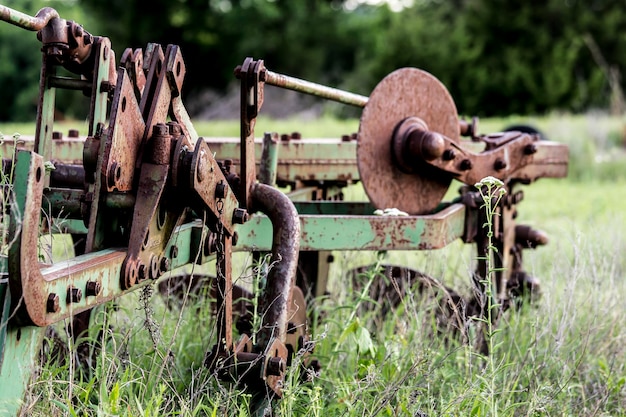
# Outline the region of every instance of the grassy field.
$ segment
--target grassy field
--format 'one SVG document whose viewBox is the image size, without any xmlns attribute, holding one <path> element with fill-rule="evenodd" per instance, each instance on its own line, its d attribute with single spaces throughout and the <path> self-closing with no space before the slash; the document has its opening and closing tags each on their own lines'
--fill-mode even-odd
<svg viewBox="0 0 626 417">
<path fill-rule="evenodd" d="M 626 121 L 595 114 L 580 116 L 556 115 L 540 118 L 514 118 L 482 121 L 480 132 L 498 131 L 511 124 L 525 122 L 539 127 L 550 139 L 570 145 L 570 178 L 563 180 L 542 180 L 524 188 L 525 200 L 519 205 L 520 221 L 549 232 L 550 245 L 525 254 L 525 269 L 541 280 L 543 296 L 538 303 L 507 314 L 492 335 L 490 356 L 483 357 L 470 347 L 433 335 L 432 316 L 414 293 L 407 296 L 404 305 L 381 324 L 375 320 L 376 312 L 360 313 L 361 298 L 344 275 L 352 268 L 377 262 L 377 253 L 336 252 L 328 298 L 316 301 L 316 316 L 325 318 L 311 324 L 312 339 L 316 342 L 315 355 L 322 363 L 322 372 L 306 384 L 299 383 L 301 368 L 293 365 L 288 372 L 283 399 L 275 404 L 274 414 L 280 416 L 626 416 L 626 201 Z M 39 416 L 87 415 L 170 416 L 248 415 L 251 398 L 236 387 L 220 382 L 203 367 L 203 358 L 214 339 L 214 325 L 205 299 L 193 299 L 186 308 L 168 311 L 162 298 L 147 291 L 122 298 L 115 313 L 98 315 L 108 336 L 88 376 L 75 373 L 70 365 L 47 360 L 31 387 L 28 415 Z M 387 252 L 383 261 L 402 264 L 433 274 L 460 292 L 468 293 L 475 252 L 457 242 L 437 252 Z M 358 122 L 336 120 L 276 122 L 262 119 L 256 131 L 302 132 L 304 137 L 340 135 L 358 130 Z M 199 123 L 196 128 L 204 136 L 237 136 L 237 123 Z M 3 134 L 30 134 L 25 125 L 0 125 Z M 249 279 L 249 271 L 241 268 L 242 279 Z M 56 330 L 63 335 L 63 325 Z"/>
</svg>

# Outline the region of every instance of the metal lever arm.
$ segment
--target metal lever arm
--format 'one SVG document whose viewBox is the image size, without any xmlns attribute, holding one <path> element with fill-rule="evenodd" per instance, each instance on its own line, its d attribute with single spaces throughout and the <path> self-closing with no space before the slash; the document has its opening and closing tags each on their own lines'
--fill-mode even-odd
<svg viewBox="0 0 626 417">
<path fill-rule="evenodd" d="M 34 31 L 38 31 L 47 25 L 49 21 L 55 18 L 59 18 L 59 14 L 55 9 L 48 7 L 43 8 L 39 10 L 35 17 L 23 13 L 2 5 L 0 5 L 0 20 L 4 21 L 27 30 Z"/>
</svg>

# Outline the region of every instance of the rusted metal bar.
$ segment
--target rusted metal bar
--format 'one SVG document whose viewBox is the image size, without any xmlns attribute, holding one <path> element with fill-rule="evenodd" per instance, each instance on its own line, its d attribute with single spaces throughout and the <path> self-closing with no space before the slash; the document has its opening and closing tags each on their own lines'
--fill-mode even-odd
<svg viewBox="0 0 626 417">
<path fill-rule="evenodd" d="M 42 29 L 47 25 L 49 21 L 55 18 L 59 18 L 59 14 L 55 9 L 48 7 L 43 8 L 39 10 L 35 17 L 23 13 L 2 5 L 0 5 L 0 20 L 4 21 L 27 30 L 34 31 L 38 31 Z"/>
<path fill-rule="evenodd" d="M 368 101 L 368 97 L 325 86 L 297 78 L 273 72 L 268 70 L 261 74 L 261 80 L 268 84 L 283 88 L 292 90 L 326 99 L 361 108 L 365 107 Z"/>
<path fill-rule="evenodd" d="M 289 298 L 294 285 L 300 242 L 300 224 L 298 220 L 298 214 L 293 204 L 286 195 L 274 188 L 264 184 L 256 184 L 252 189 L 253 210 L 262 212 L 267 214 L 272 224 L 272 257 L 265 291 L 262 299 L 263 317 L 262 326 L 258 334 L 258 345 L 266 346 L 273 337 L 284 342 L 286 334 L 288 319 Z"/>
<path fill-rule="evenodd" d="M 449 207 L 433 215 L 410 216 L 346 215 L 299 215 L 300 229 L 300 250 L 312 251 L 329 250 L 426 250 L 442 248 L 464 235 L 467 211 L 463 204 L 454 204 Z M 236 250 L 268 250 L 270 246 L 269 238 L 273 224 L 267 217 L 254 215 L 246 224 L 237 227 L 239 237 Z"/>
<path fill-rule="evenodd" d="M 260 165 L 259 174 L 258 174 L 260 182 L 271 186 L 275 186 L 276 182 L 278 158 L 278 135 L 275 133 L 264 133 L 261 162 Z"/>
</svg>

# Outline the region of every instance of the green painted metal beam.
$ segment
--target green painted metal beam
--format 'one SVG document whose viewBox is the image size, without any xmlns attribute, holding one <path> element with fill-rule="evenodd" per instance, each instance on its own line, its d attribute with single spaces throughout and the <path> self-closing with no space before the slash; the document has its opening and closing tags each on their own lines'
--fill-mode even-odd
<svg viewBox="0 0 626 417">
<path fill-rule="evenodd" d="M 300 250 L 305 251 L 334 250 L 412 250 L 439 249 L 464 235 L 466 210 L 462 204 L 454 204 L 436 214 L 421 216 L 381 216 L 371 215 L 367 216 L 347 215 L 300 215 L 301 233 Z M 239 238 L 235 250 L 239 251 L 260 250 L 271 250 L 272 224 L 265 215 L 254 215 L 248 222 L 236 228 Z"/>
</svg>

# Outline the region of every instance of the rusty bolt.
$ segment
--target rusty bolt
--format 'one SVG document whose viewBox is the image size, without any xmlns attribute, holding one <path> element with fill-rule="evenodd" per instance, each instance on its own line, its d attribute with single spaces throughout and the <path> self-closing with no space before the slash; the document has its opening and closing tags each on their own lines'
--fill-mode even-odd
<svg viewBox="0 0 626 417">
<path fill-rule="evenodd" d="M 101 283 L 98 281 L 88 281 L 86 285 L 86 296 L 96 296 L 100 294 L 101 290 Z"/>
<path fill-rule="evenodd" d="M 216 185 L 215 194 L 215 198 L 220 199 L 225 198 L 226 194 L 226 189 L 227 191 L 226 184 L 222 181 L 224 180 L 220 180 L 220 182 Z"/>
<path fill-rule="evenodd" d="M 460 169 L 464 171 L 472 169 L 473 165 L 471 160 L 469 159 L 465 159 L 461 161 L 460 165 Z"/>
<path fill-rule="evenodd" d="M 291 138 L 295 140 L 299 140 L 303 137 L 302 136 L 300 132 L 294 132 L 291 134 Z"/>
<path fill-rule="evenodd" d="M 447 149 L 443 152 L 442 157 L 442 159 L 447 161 L 452 160 L 456 157 L 456 154 L 454 150 L 452 149 Z"/>
<path fill-rule="evenodd" d="M 271 375 L 276 376 L 280 376 L 285 370 L 285 364 L 282 358 L 278 357 L 271 357 L 268 361 L 266 371 L 266 375 L 271 376 Z"/>
<path fill-rule="evenodd" d="M 48 313 L 55 313 L 59 312 L 60 308 L 60 303 L 59 296 L 54 293 L 50 293 L 48 297 L 46 307 Z"/>
<path fill-rule="evenodd" d="M 267 77 L 267 70 L 265 69 L 261 69 L 259 73 L 259 81 L 261 82 L 265 82 Z"/>
<path fill-rule="evenodd" d="M 170 249 L 170 257 L 173 258 L 173 259 L 178 257 L 178 247 L 175 245 L 173 245 Z"/>
<path fill-rule="evenodd" d="M 286 134 L 283 134 L 279 137 L 281 137 L 281 141 L 286 141 L 286 142 L 290 141 L 291 138 L 290 135 Z"/>
<path fill-rule="evenodd" d="M 350 142 L 351 140 L 351 139 L 350 135 L 342 135 L 341 137 L 341 141 L 344 142 Z"/>
<path fill-rule="evenodd" d="M 67 292 L 67 302 L 68 304 L 73 303 L 77 303 L 81 301 L 82 297 L 82 291 L 78 288 L 71 286 L 69 286 Z"/>
<path fill-rule="evenodd" d="M 505 169 L 507 167 L 507 163 L 503 160 L 498 158 L 494 163 L 494 169 L 498 171 Z"/>
<path fill-rule="evenodd" d="M 78 138 L 79 136 L 79 131 L 76 129 L 70 129 L 68 132 L 68 137 L 73 138 Z"/>
<path fill-rule="evenodd" d="M 169 259 L 166 257 L 162 257 L 159 265 L 161 273 L 163 273 L 167 272 L 170 268 L 171 264 Z"/>
<path fill-rule="evenodd" d="M 232 238 L 232 245 L 235 246 L 237 245 L 238 239 L 238 233 L 236 232 L 234 232 Z"/>
<path fill-rule="evenodd" d="M 52 139 L 57 140 L 61 140 L 62 138 L 62 133 L 57 131 L 54 131 L 52 134 Z"/>
<path fill-rule="evenodd" d="M 169 129 L 169 134 L 172 136 L 178 137 L 182 134 L 182 130 L 180 125 L 176 122 L 171 121 L 173 122 L 168 122 L 167 125 Z"/>
<path fill-rule="evenodd" d="M 167 125 L 163 123 L 158 123 L 154 126 L 153 131 L 153 136 L 158 135 L 164 136 L 168 135 L 169 131 L 169 129 Z"/>
<path fill-rule="evenodd" d="M 244 224 L 248 219 L 248 214 L 246 209 L 238 208 L 237 207 L 234 211 L 233 216 L 233 223 L 236 224 Z"/>
<path fill-rule="evenodd" d="M 527 155 L 531 155 L 537 152 L 537 147 L 534 143 L 530 143 L 524 147 L 524 154 Z"/>
<path fill-rule="evenodd" d="M 358 134 L 356 133 L 352 133 L 351 135 L 351 139 L 356 141 L 357 139 L 358 141 Z"/>
</svg>

